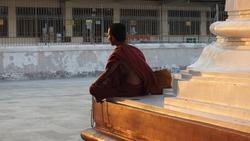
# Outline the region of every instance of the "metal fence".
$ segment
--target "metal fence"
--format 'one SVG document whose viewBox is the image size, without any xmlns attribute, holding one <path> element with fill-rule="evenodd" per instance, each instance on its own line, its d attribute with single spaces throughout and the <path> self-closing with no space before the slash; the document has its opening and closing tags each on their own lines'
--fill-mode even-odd
<svg viewBox="0 0 250 141">
<path fill-rule="evenodd" d="M 54 1 L 51 7 L 50 2 L 41 2 L 31 0 L 12 0 L 0 3 L 0 46 L 12 46 L 50 44 L 99 44 L 108 43 L 107 36 L 107 30 L 109 25 L 114 22 L 120 22 L 125 24 L 127 29 L 127 36 L 128 42 L 133 43 L 169 42 L 190 43 L 207 43 L 212 41 L 216 38 L 210 33 L 209 28 L 210 24 L 219 20 L 225 20 L 226 16 L 223 4 L 204 4 L 200 7 L 193 7 L 192 4 L 187 6 L 177 6 L 173 7 L 160 2 L 150 1 L 145 1 L 141 3 L 130 1 L 131 6 L 124 7 L 124 3 L 115 2 L 105 3 L 101 0 L 97 0 L 90 5 L 85 3 L 78 3 L 63 1 L 54 0 Z M 18 4 L 22 1 L 25 4 Z M 24 5 L 29 2 L 32 4 Z"/>
</svg>

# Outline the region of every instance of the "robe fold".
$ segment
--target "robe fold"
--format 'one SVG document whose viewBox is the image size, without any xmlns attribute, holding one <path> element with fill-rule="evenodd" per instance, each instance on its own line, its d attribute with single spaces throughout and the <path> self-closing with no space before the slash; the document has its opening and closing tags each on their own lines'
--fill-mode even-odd
<svg viewBox="0 0 250 141">
<path fill-rule="evenodd" d="M 108 61 L 105 68 L 105 72 L 90 86 L 90 92 L 97 100 L 101 100 L 105 98 L 116 97 L 129 97 L 136 96 L 145 95 L 149 93 L 152 86 L 156 85 L 156 81 L 157 81 L 154 75 L 152 70 L 146 62 L 145 58 L 142 52 L 137 48 L 133 46 L 129 45 L 120 45 L 114 49 L 112 53 L 109 57 Z M 127 75 L 126 70 L 128 68 L 132 69 L 132 71 L 136 73 L 136 74 L 142 82 L 140 85 L 137 85 L 129 84 L 126 80 Z"/>
</svg>

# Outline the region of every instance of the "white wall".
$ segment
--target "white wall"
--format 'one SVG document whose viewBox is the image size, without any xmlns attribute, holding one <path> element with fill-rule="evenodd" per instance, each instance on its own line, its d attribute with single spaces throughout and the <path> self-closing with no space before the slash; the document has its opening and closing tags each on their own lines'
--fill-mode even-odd
<svg viewBox="0 0 250 141">
<path fill-rule="evenodd" d="M 94 75 L 98 72 L 103 70 L 107 59 L 113 48 L 108 44 L 106 45 L 73 45 L 61 46 L 63 45 L 45 46 L 14 47 L 2 48 L 0 50 L 0 79 L 39 79 L 67 77 Z M 135 46 L 138 46 L 143 51 L 146 58 L 151 67 L 155 67 L 166 66 L 170 67 L 174 64 L 181 66 L 189 65 L 197 59 L 201 52 L 203 48 L 207 44 L 139 44 Z"/>
</svg>

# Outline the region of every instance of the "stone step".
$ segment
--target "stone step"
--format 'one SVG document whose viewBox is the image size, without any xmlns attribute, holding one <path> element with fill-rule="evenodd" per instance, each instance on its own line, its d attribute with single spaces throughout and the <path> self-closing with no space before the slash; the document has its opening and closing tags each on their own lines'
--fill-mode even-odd
<svg viewBox="0 0 250 141">
<path fill-rule="evenodd" d="M 180 73 L 176 74 L 177 77 L 178 75 L 177 79 L 181 77 L 182 80 L 188 80 L 192 78 L 192 79 L 195 78 L 226 78 L 231 79 L 229 78 L 234 79 L 246 79 L 250 80 L 250 73 L 233 73 L 227 72 L 229 73 L 212 72 L 201 72 L 192 70 L 188 70 L 188 69 L 186 70 L 181 70 Z"/>
<path fill-rule="evenodd" d="M 192 76 L 198 75 L 199 76 L 197 73 L 193 73 L 192 71 L 188 70 L 180 70 L 180 72 L 178 73 L 174 73 L 173 75 L 173 79 L 182 80 L 188 80 L 192 78 Z"/>
<path fill-rule="evenodd" d="M 178 81 L 178 89 L 177 96 L 178 98 L 191 99 L 195 100 L 209 103 L 222 105 L 236 107 L 241 108 L 245 108 L 250 109 L 250 84 L 244 83 L 239 83 L 218 81 L 208 81 L 204 80 L 200 81 L 194 80 L 196 81 Z"/>
<path fill-rule="evenodd" d="M 183 113 L 186 113 L 194 116 L 205 117 L 208 119 L 213 120 L 215 120 L 219 122 L 220 121 L 222 121 L 226 123 L 225 125 L 229 123 L 233 126 L 238 126 L 242 125 L 243 128 L 242 129 L 247 131 L 248 133 L 248 127 L 250 127 L 250 121 L 248 120 L 237 118 L 226 116 L 218 114 L 210 113 L 197 110 L 189 109 L 181 107 L 179 107 L 171 105 L 164 105 L 164 108 L 167 109 Z"/>
<path fill-rule="evenodd" d="M 189 70 L 182 70 L 178 73 L 173 74 L 173 78 L 175 79 L 182 80 L 188 80 L 192 78 L 192 79 L 195 78 L 222 78 L 227 79 L 225 78 L 232 79 L 243 79 L 243 80 L 245 79 L 250 80 L 250 74 L 248 73 L 226 73 L 210 72 L 201 72 Z"/>
<path fill-rule="evenodd" d="M 165 97 L 164 100 L 164 107 L 170 107 L 168 106 L 176 107 L 198 111 L 209 113 L 211 113 L 224 116 L 232 117 L 237 119 L 243 119 L 247 121 L 250 121 L 250 110 L 238 108 L 227 106 L 215 104 L 207 103 L 193 100 L 180 98 L 172 97 Z"/>
<path fill-rule="evenodd" d="M 216 81 L 222 82 L 235 83 L 250 84 L 250 77 L 246 76 L 238 76 L 222 75 L 215 76 L 211 75 L 207 75 L 205 74 L 201 76 L 193 76 L 191 80 L 190 78 L 190 81 L 207 81 L 218 82 Z"/>
<path fill-rule="evenodd" d="M 223 77 L 227 77 L 242 78 L 250 78 L 250 73 L 239 73 L 241 72 L 236 73 L 224 72 L 223 73 L 217 72 L 200 72 L 200 75 L 198 76 L 209 77 L 218 77 L 218 78 Z"/>
</svg>

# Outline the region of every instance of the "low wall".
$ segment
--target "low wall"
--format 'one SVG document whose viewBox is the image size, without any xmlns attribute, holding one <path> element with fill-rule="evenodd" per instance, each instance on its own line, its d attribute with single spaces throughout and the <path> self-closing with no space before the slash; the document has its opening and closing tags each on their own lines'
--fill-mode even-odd
<svg viewBox="0 0 250 141">
<path fill-rule="evenodd" d="M 13 47 L 0 48 L 0 79 L 5 80 L 10 80 L 15 79 L 19 80 L 28 79 L 47 79 L 54 78 L 77 77 L 83 77 L 91 75 L 95 75 L 99 72 L 104 70 L 105 63 L 109 55 L 114 47 L 108 45 L 60 45 L 32 46 L 26 47 L 22 46 L 18 47 L 17 46 Z M 174 65 L 181 66 L 185 66 L 189 65 L 197 60 L 203 48 L 207 44 L 136 44 L 135 46 L 139 47 L 143 52 L 147 60 L 151 67 L 156 67 L 165 66 L 170 67 Z"/>
</svg>

